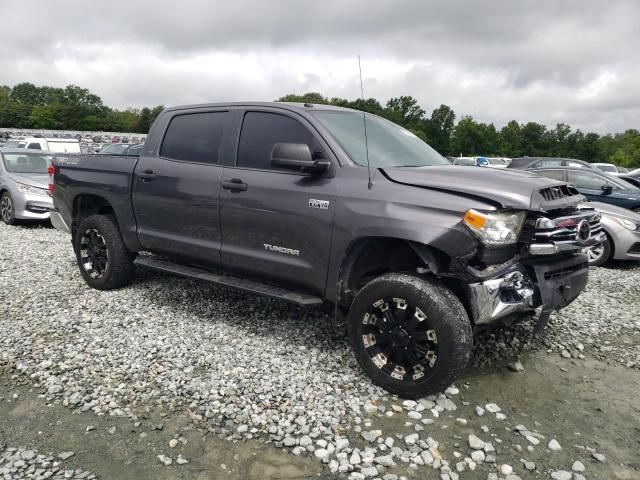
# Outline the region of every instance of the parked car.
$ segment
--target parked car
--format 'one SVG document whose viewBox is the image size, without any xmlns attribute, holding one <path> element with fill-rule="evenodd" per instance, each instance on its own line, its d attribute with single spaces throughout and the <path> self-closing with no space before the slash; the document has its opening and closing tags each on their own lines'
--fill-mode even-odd
<svg viewBox="0 0 640 480">
<path fill-rule="evenodd" d="M 614 205 L 635 211 L 640 213 L 640 190 L 629 183 L 619 179 L 615 176 L 606 173 L 597 169 L 573 168 L 564 167 L 566 168 L 543 168 L 529 169 L 529 171 L 534 172 L 547 177 L 568 182 L 574 185 L 577 190 L 591 201 L 596 201 Z"/>
<path fill-rule="evenodd" d="M 334 314 L 334 326 L 347 325 L 351 344 L 360 365 L 376 384 L 400 396 L 417 397 L 444 390 L 465 368 L 472 352 L 472 329 L 507 319 L 532 319 L 540 306 L 536 329 L 544 328 L 551 312 L 569 305 L 587 285 L 588 261 L 581 249 L 604 242 L 597 210 L 576 208 L 585 198 L 565 183 L 524 172 L 451 166 L 443 157 L 412 133 L 378 116 L 330 106 L 271 103 L 201 105 L 166 109 L 155 121 L 140 156 L 56 156 L 51 181 L 56 212 L 51 219 L 56 227 L 71 233 L 80 273 L 88 285 L 101 290 L 127 286 L 137 265 L 237 288 L 307 306 L 326 303 Z M 555 236 L 560 226 L 570 235 Z M 370 141 L 365 143 L 363 117 Z"/>
<path fill-rule="evenodd" d="M 619 173 L 618 168 L 615 164 L 609 163 L 592 163 L 592 167 L 593 166 L 606 173 L 613 174 L 611 175 L 616 175 Z"/>
<path fill-rule="evenodd" d="M 138 155 L 140 150 L 140 144 L 118 143 L 113 144 L 106 144 L 100 151 L 96 152 L 101 155 Z"/>
<path fill-rule="evenodd" d="M 7 141 L 6 141 L 4 145 L 5 148 L 24 148 L 26 143 L 24 140 L 11 139 Z"/>
<path fill-rule="evenodd" d="M 640 261 L 640 215 L 623 208 L 599 202 L 589 202 L 582 205 L 588 208 L 594 208 L 602 214 L 601 223 L 607 237 L 606 241 L 601 244 L 586 249 L 590 266 L 600 266 L 611 260 L 627 260 Z"/>
<path fill-rule="evenodd" d="M 622 175 L 618 175 L 618 178 L 623 180 L 638 188 L 640 188 L 640 174 L 639 176 L 635 176 L 628 174 L 620 174 Z"/>
<path fill-rule="evenodd" d="M 27 137 L 25 140 L 25 148 L 52 152 L 57 153 L 81 153 L 81 148 L 80 143 L 77 139 L 71 138 L 56 138 L 52 137 L 48 138 L 34 137 Z"/>
<path fill-rule="evenodd" d="M 452 163 L 453 165 L 466 166 L 470 166 L 489 167 L 490 165 L 487 157 L 456 157 Z"/>
<path fill-rule="evenodd" d="M 12 225 L 21 220 L 45 220 L 49 218 L 50 212 L 53 208 L 53 202 L 48 190 L 48 168 L 52 160 L 52 156 L 37 150 L 6 148 L 0 148 L 0 218 L 5 224 Z"/>
<path fill-rule="evenodd" d="M 583 168 L 587 168 L 591 169 L 595 168 L 588 162 L 576 159 L 557 157 L 521 157 L 517 158 L 513 158 L 507 167 L 522 170 L 530 170 L 540 168 L 562 167 Z"/>
</svg>

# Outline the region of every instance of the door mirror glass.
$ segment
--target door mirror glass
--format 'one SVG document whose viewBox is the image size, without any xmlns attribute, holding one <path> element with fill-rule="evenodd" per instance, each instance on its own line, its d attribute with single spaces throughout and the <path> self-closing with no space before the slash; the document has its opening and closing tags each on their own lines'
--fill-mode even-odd
<svg viewBox="0 0 640 480">
<path fill-rule="evenodd" d="M 314 160 L 310 149 L 307 144 L 289 143 L 276 143 L 272 149 L 270 158 L 272 166 L 297 171 L 305 171 L 313 173 L 319 173 L 326 170 L 330 164 L 328 160 Z"/>
</svg>

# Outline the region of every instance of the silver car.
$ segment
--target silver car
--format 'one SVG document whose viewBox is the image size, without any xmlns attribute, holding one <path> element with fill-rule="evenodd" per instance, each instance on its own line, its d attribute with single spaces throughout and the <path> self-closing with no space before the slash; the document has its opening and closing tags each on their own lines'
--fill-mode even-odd
<svg viewBox="0 0 640 480">
<path fill-rule="evenodd" d="M 0 219 L 9 226 L 20 220 L 49 220 L 50 212 L 53 207 L 52 199 L 48 191 L 48 167 L 51 163 L 52 155 L 42 151 L 12 148 L 0 148 Z"/>
<path fill-rule="evenodd" d="M 588 202 L 583 206 L 597 209 L 602 214 L 601 223 L 608 238 L 605 242 L 586 251 L 590 266 L 601 266 L 609 260 L 631 260 L 640 261 L 640 215 L 630 210 L 612 205 L 599 202 Z"/>
</svg>

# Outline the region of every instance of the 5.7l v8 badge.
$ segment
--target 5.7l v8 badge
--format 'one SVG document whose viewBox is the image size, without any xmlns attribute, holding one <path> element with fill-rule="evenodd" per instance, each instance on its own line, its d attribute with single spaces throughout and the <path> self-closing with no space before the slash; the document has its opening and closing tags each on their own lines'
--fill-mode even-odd
<svg viewBox="0 0 640 480">
<path fill-rule="evenodd" d="M 330 209 L 329 208 L 330 203 L 328 200 L 324 200 L 312 199 L 313 198 L 309 199 L 309 207 L 312 208 L 326 210 Z"/>
</svg>

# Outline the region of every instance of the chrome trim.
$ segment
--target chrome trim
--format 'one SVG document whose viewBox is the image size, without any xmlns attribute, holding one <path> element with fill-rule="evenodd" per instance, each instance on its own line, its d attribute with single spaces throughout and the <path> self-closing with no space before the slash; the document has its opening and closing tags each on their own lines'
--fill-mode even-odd
<svg viewBox="0 0 640 480">
<path fill-rule="evenodd" d="M 501 277 L 469 285 L 471 292 L 475 321 L 477 325 L 486 324 L 510 314 L 534 309 L 533 300 L 535 292 L 532 282 L 521 271 L 512 271 Z"/>
</svg>

